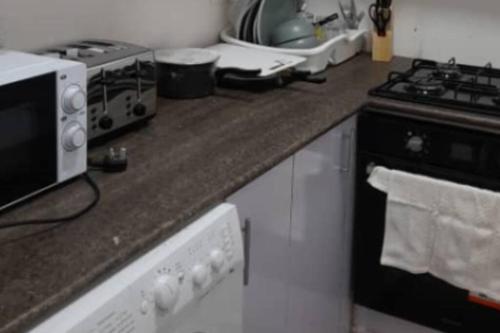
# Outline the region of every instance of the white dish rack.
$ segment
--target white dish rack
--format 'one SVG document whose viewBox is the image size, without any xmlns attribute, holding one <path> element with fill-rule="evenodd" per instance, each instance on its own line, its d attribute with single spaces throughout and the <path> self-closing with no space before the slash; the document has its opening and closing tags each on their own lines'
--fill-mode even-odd
<svg viewBox="0 0 500 333">
<path fill-rule="evenodd" d="M 310 49 L 289 49 L 266 46 L 251 43 L 237 39 L 227 28 L 220 33 L 221 40 L 227 43 L 244 47 L 266 51 L 304 57 L 306 61 L 296 66 L 296 70 L 315 74 L 321 72 L 330 64 L 337 65 L 357 54 L 362 50 L 366 39 L 367 29 L 353 30 L 349 30 L 325 42 L 317 47 Z"/>
<path fill-rule="evenodd" d="M 332 53 L 329 61 L 331 65 L 337 65 L 342 63 L 358 54 L 364 50 L 368 39 L 368 29 L 359 29 L 357 30 L 346 30 L 345 34 L 347 35 L 345 42 L 337 44 Z"/>
</svg>

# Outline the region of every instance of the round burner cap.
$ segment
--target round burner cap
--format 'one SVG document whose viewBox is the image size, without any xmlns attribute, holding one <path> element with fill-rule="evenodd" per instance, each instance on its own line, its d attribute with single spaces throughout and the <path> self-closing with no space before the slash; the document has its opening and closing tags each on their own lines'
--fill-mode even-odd
<svg viewBox="0 0 500 333">
<path fill-rule="evenodd" d="M 406 86 L 406 90 L 409 92 L 424 96 L 440 96 L 445 92 L 446 88 L 443 86 L 442 81 L 432 78 L 423 78 L 411 83 Z"/>
</svg>

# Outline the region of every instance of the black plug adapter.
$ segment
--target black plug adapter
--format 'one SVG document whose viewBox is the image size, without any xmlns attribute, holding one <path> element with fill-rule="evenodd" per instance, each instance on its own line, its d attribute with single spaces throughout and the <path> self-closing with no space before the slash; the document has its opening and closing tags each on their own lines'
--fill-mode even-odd
<svg viewBox="0 0 500 333">
<path fill-rule="evenodd" d="M 114 173 L 123 172 L 127 170 L 128 164 L 127 149 L 122 147 L 117 153 L 116 148 L 110 148 L 106 154 L 101 158 L 96 160 L 89 158 L 88 163 L 89 167 L 98 170 L 102 171 L 106 173 Z"/>
</svg>

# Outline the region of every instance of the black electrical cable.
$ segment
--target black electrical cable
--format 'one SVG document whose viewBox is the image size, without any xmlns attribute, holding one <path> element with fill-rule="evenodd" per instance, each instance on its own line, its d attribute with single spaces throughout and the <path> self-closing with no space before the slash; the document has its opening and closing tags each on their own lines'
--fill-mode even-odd
<svg viewBox="0 0 500 333">
<path fill-rule="evenodd" d="M 84 215 L 94 208 L 99 202 L 101 197 L 101 193 L 98 186 L 92 178 L 86 173 L 81 176 L 90 186 L 94 193 L 94 199 L 85 207 L 81 210 L 77 212 L 67 216 L 63 217 L 42 219 L 37 219 L 4 223 L 0 223 L 0 230 L 5 229 L 28 226 L 44 225 L 64 223 L 70 222 Z"/>
</svg>

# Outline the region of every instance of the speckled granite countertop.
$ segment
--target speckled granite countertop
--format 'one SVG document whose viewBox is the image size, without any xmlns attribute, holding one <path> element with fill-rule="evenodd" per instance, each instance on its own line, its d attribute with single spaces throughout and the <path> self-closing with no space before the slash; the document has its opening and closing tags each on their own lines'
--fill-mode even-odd
<svg viewBox="0 0 500 333">
<path fill-rule="evenodd" d="M 366 54 L 328 71 L 328 83 L 321 85 L 295 83 L 285 88 L 261 93 L 221 90 L 215 96 L 199 100 L 187 101 L 160 100 L 159 114 L 149 126 L 111 142 L 108 146 L 125 146 L 129 149 L 130 165 L 126 173 L 114 175 L 93 174 L 102 191 L 102 200 L 93 211 L 72 223 L 48 230 L 32 228 L 0 232 L 0 333 L 22 332 L 57 310 L 130 261 L 179 230 L 204 212 L 220 203 L 229 195 L 283 160 L 323 133 L 354 113 L 366 101 L 369 88 L 383 82 L 391 69 L 404 69 L 408 64 L 407 60 L 397 59 L 391 64 L 375 64 Z M 0 221 L 15 220 L 63 215 L 76 210 L 91 199 L 91 192 L 83 182 L 79 180 L 39 198 L 1 217 Z M 374 103 L 386 103 L 373 99 Z M 426 112 L 436 112 L 427 108 Z"/>
</svg>

